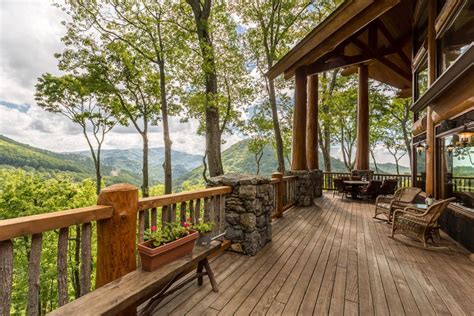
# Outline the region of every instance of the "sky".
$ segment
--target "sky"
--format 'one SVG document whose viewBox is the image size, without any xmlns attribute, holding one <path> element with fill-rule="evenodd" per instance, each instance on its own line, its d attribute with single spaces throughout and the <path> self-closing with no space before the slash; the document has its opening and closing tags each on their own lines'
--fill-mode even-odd
<svg viewBox="0 0 474 316">
<path fill-rule="evenodd" d="M 57 152 L 89 150 L 79 127 L 60 115 L 46 112 L 37 106 L 34 99 L 35 85 L 38 77 L 47 72 L 59 75 L 54 54 L 63 51 L 63 45 L 60 40 L 66 29 L 60 22 L 66 19 L 66 15 L 47 0 L 0 0 L 0 134 L 29 145 Z M 173 116 L 170 121 L 170 130 L 173 143 L 173 149 L 194 154 L 204 154 L 205 138 L 196 134 L 199 122 L 193 119 L 181 124 L 179 118 Z M 112 130 L 107 137 L 104 148 L 109 149 L 141 148 L 141 138 L 133 127 L 121 127 Z M 163 137 L 160 125 L 150 128 L 150 147 L 163 147 Z M 223 150 L 242 139 L 240 134 L 224 136 Z M 394 162 L 381 146 L 376 151 L 377 162 Z M 340 148 L 334 147 L 332 151 L 333 156 L 340 157 Z M 402 165 L 409 165 L 408 158 L 404 157 L 401 162 Z"/>
</svg>

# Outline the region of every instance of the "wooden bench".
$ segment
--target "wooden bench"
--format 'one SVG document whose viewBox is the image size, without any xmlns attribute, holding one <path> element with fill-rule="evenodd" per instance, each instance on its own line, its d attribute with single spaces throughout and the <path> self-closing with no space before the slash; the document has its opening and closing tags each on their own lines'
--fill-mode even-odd
<svg viewBox="0 0 474 316">
<path fill-rule="evenodd" d="M 218 291 L 217 284 L 208 260 L 222 250 L 221 242 L 213 241 L 209 246 L 195 246 L 192 255 L 188 255 L 152 272 L 145 271 L 140 268 L 93 291 L 51 312 L 49 315 L 113 315 L 122 314 L 126 315 L 135 314 L 137 306 L 149 300 L 145 307 L 140 312 L 140 314 L 148 315 L 153 311 L 164 298 L 184 286 L 184 285 L 197 279 L 199 285 L 202 285 L 204 276 L 208 276 L 214 292 Z M 175 287 L 171 288 L 174 283 L 186 275 L 196 268 L 196 273 L 191 275 Z"/>
</svg>

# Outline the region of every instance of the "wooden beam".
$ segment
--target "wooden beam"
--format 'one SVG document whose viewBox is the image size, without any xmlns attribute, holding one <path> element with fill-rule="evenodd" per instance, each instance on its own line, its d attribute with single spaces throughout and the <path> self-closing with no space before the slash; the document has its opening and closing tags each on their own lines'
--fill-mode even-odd
<svg viewBox="0 0 474 316">
<path fill-rule="evenodd" d="M 403 50 L 403 46 L 404 46 L 407 40 L 411 38 L 411 33 L 407 34 L 406 34 L 399 39 L 400 40 L 395 40 L 394 38 L 384 24 L 379 20 L 378 19 L 377 24 L 377 25 L 380 30 L 384 36 L 391 44 L 397 48 L 397 50 L 398 54 L 405 64 L 409 67 L 411 67 L 411 61 L 409 57 L 407 56 Z"/>
<path fill-rule="evenodd" d="M 306 135 L 306 156 L 308 168 L 310 170 L 319 169 L 318 156 L 318 129 L 317 131 L 318 121 L 318 74 L 309 76 L 308 77 L 307 90 L 308 88 L 307 97 L 307 112 Z"/>
<path fill-rule="evenodd" d="M 291 170 L 307 170 L 306 153 L 306 127 L 307 105 L 306 106 L 307 98 L 307 78 L 306 71 L 304 68 L 300 68 L 296 71 L 295 80 L 295 89 L 293 121 L 292 150 L 292 163 Z"/>
<path fill-rule="evenodd" d="M 375 52 L 367 45 L 360 40 L 358 39 L 354 39 L 353 42 L 355 45 L 364 50 L 368 51 L 373 55 L 375 56 L 375 59 L 389 68 L 408 82 L 412 83 L 411 82 L 411 74 L 404 70 L 394 63 L 389 60 L 385 57 L 379 55 Z"/>
<path fill-rule="evenodd" d="M 369 102 L 368 79 L 368 65 L 359 65 L 358 97 L 357 116 L 357 140 L 356 161 L 355 170 L 369 170 Z"/>
</svg>

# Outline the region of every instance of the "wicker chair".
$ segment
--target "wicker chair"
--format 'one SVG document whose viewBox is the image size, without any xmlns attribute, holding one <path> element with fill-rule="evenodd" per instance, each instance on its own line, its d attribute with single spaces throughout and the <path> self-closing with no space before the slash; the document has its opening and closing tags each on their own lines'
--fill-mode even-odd
<svg viewBox="0 0 474 316">
<path fill-rule="evenodd" d="M 394 194 L 396 188 L 398 184 L 398 179 L 394 178 L 390 178 L 384 180 L 380 188 L 380 194 L 383 195 L 390 195 Z"/>
<path fill-rule="evenodd" d="M 389 223 L 392 219 L 393 211 L 396 209 L 402 209 L 409 205 L 414 201 L 417 196 L 421 191 L 421 188 L 409 187 L 407 188 L 401 188 L 396 191 L 394 195 L 386 195 L 378 196 L 376 200 L 375 207 L 375 213 L 374 218 L 381 219 L 377 217 L 380 213 L 381 214 L 385 215 Z"/>
<path fill-rule="evenodd" d="M 343 199 L 347 194 L 349 191 L 350 193 L 350 188 L 347 188 L 344 184 L 344 179 L 342 178 L 336 178 L 332 181 L 334 181 L 334 185 L 335 189 L 333 192 L 333 198 L 336 193 L 338 195 L 341 194 Z"/>
<path fill-rule="evenodd" d="M 409 206 L 402 210 L 400 209 L 395 211 L 393 215 L 392 228 L 392 238 L 396 234 L 403 234 L 409 237 L 416 238 L 423 242 L 425 249 L 430 238 L 434 243 L 433 235 L 438 228 L 437 221 L 440 216 L 451 201 L 455 200 L 455 198 L 450 198 L 448 199 L 439 201 L 431 205 L 427 210 L 423 212 L 419 209 L 415 208 Z"/>
</svg>

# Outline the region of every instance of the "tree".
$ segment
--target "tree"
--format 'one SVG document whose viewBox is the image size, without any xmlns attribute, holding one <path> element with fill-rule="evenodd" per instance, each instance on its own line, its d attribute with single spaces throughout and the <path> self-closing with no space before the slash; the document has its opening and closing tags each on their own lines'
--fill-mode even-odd
<svg viewBox="0 0 474 316">
<path fill-rule="evenodd" d="M 321 21 L 324 15 L 325 9 L 321 5 L 330 3 L 332 1 L 323 1 L 317 5 L 313 5 L 313 1 L 292 1 L 266 0 L 262 1 L 240 2 L 235 9 L 245 24 L 246 28 L 246 41 L 251 57 L 265 82 L 265 88 L 271 108 L 278 164 L 278 170 L 284 173 L 285 167 L 283 138 L 280 123 L 277 103 L 278 99 L 277 86 L 286 84 L 281 81 L 276 83 L 273 79 L 270 80 L 264 75 L 274 64 L 276 60 L 283 56 L 294 42 L 304 36 L 312 25 L 314 27 L 314 21 Z"/>
<path fill-rule="evenodd" d="M 391 130 L 387 129 L 386 134 L 383 141 L 384 146 L 386 147 L 388 151 L 393 157 L 395 161 L 397 174 L 400 174 L 399 167 L 399 162 L 401 158 L 406 155 L 407 152 L 402 140 L 397 132 L 392 132 Z"/>
<path fill-rule="evenodd" d="M 393 98 L 389 105 L 386 109 L 386 113 L 391 116 L 394 120 L 391 122 L 396 126 L 398 126 L 398 129 L 403 140 L 403 149 L 408 155 L 410 163 L 410 167 L 412 165 L 411 130 L 412 132 L 413 115 L 410 110 L 411 104 L 411 99 L 409 98 L 402 99 L 398 98 Z"/>
<path fill-rule="evenodd" d="M 174 26 L 169 23 L 173 18 L 173 10 L 164 10 L 172 4 L 168 1 L 156 2 L 144 2 L 138 3 L 134 2 L 112 1 L 102 6 L 87 1 L 78 3 L 75 13 L 76 21 L 88 21 L 102 36 L 102 40 L 107 44 L 116 41 L 120 41 L 136 54 L 140 56 L 150 63 L 150 71 L 157 71 L 156 80 L 159 80 L 158 91 L 154 92 L 159 96 L 165 153 L 165 157 L 163 165 L 165 178 L 165 193 L 171 193 L 172 189 L 171 149 L 172 143 L 170 136 L 169 123 L 170 108 L 169 103 L 169 90 L 168 85 L 172 78 L 169 78 L 169 71 L 172 66 L 168 64 L 168 60 L 173 60 L 177 51 L 174 47 L 175 41 Z"/>
<path fill-rule="evenodd" d="M 260 164 L 265 148 L 271 141 L 272 122 L 270 117 L 266 114 L 265 107 L 257 107 L 252 117 L 248 121 L 244 128 L 244 132 L 250 139 L 248 146 L 250 152 L 254 154 L 256 165 L 256 174 L 258 175 L 260 172 Z"/>
<path fill-rule="evenodd" d="M 113 114 L 100 104 L 101 91 L 96 91 L 93 82 L 95 79 L 85 75 L 81 76 L 65 75 L 61 77 L 56 77 L 46 72 L 39 78 L 36 87 L 37 91 L 35 97 L 38 105 L 49 112 L 58 113 L 66 117 L 72 122 L 79 125 L 86 140 L 89 147 L 94 164 L 96 173 L 96 193 L 99 194 L 102 182 L 101 165 L 100 159 L 102 146 L 104 142 L 106 134 L 110 132 L 117 122 Z"/>
<path fill-rule="evenodd" d="M 197 36 L 201 55 L 201 70 L 204 76 L 205 86 L 204 106 L 205 112 L 206 146 L 206 155 L 209 165 L 209 172 L 211 177 L 220 175 L 224 173 L 221 155 L 221 137 L 218 102 L 218 78 L 216 64 L 216 60 L 212 38 L 210 23 L 212 4 L 211 0 L 205 0 L 202 2 L 199 0 L 185 0 L 191 8 L 194 16 L 195 27 L 194 31 Z"/>
</svg>

